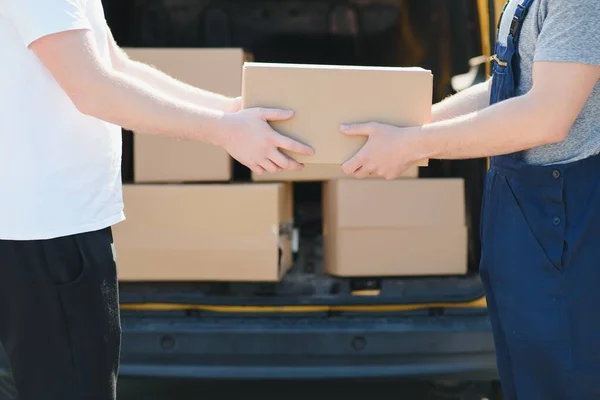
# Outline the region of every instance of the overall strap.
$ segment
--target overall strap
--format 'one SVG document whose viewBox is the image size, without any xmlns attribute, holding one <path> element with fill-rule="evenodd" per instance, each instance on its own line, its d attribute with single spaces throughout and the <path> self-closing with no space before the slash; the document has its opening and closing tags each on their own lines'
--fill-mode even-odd
<svg viewBox="0 0 600 400">
<path fill-rule="evenodd" d="M 501 24 L 503 17 L 505 13 L 510 0 L 507 0 L 505 3 L 501 12 L 498 20 L 496 30 L 497 28 L 496 37 L 496 41 L 497 41 L 499 37 Z"/>
<path fill-rule="evenodd" d="M 515 42 L 517 41 L 519 36 L 522 24 L 534 0 L 525 0 L 523 3 L 518 5 L 512 20 L 509 32 L 509 37 L 512 37 Z M 509 4 L 511 0 L 507 0 L 504 5 L 498 20 L 497 25 L 497 41 L 499 37 L 502 20 Z"/>
<path fill-rule="evenodd" d="M 522 24 L 527 15 L 530 8 L 534 1 L 535 0 L 525 0 L 523 3 L 518 5 L 514 15 L 512 19 L 509 31 L 509 39 L 512 39 L 515 45 L 518 41 L 521 30 Z"/>
</svg>

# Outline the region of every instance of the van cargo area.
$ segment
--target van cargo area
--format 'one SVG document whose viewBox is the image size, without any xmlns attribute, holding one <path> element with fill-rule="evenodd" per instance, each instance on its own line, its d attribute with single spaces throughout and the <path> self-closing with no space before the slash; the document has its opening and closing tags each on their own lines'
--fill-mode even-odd
<svg viewBox="0 0 600 400">
<path fill-rule="evenodd" d="M 259 62 L 379 66 L 420 66 L 432 71 L 434 78 L 434 102 L 452 94 L 451 77 L 468 72 L 470 59 L 480 55 L 481 49 L 478 17 L 475 2 L 466 0 L 374 0 L 343 2 L 320 0 L 280 1 L 134 0 L 104 0 L 106 17 L 120 46 L 130 48 L 242 48 Z M 323 182 L 293 182 L 294 204 L 294 223 L 300 238 L 292 269 L 278 282 L 217 282 L 183 281 L 121 282 L 121 303 L 164 303 L 218 305 L 328 305 L 442 303 L 468 302 L 481 298 L 483 294 L 477 273 L 479 256 L 478 228 L 482 189 L 486 165 L 485 160 L 446 161 L 430 160 L 428 168 L 419 168 L 420 179 L 464 178 L 468 259 L 467 273 L 450 276 L 372 277 L 335 277 L 324 273 L 323 254 Z M 133 179 L 132 133 L 124 131 L 123 182 L 129 184 Z M 232 183 L 250 182 L 250 170 L 234 163 Z M 442 235 L 430 235 L 432 249 Z"/>
</svg>

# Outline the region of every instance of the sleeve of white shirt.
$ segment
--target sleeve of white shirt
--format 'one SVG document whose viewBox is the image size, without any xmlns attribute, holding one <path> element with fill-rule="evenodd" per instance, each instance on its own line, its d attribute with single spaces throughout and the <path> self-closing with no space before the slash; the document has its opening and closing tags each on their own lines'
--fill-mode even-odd
<svg viewBox="0 0 600 400">
<path fill-rule="evenodd" d="M 7 16 L 13 23 L 20 34 L 26 47 L 42 37 L 52 34 L 70 30 L 91 29 L 90 24 L 86 16 L 85 7 L 86 0 L 5 0 Z"/>
</svg>

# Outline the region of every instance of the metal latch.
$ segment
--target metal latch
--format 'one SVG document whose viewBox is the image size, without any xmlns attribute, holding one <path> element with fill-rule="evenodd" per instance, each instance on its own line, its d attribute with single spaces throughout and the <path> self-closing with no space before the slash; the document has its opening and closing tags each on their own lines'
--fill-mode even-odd
<svg viewBox="0 0 600 400">
<path fill-rule="evenodd" d="M 498 58 L 497 54 L 494 54 L 488 58 L 488 61 L 495 61 L 498 65 L 502 67 L 506 67 L 508 65 L 507 62 L 502 60 Z"/>
</svg>

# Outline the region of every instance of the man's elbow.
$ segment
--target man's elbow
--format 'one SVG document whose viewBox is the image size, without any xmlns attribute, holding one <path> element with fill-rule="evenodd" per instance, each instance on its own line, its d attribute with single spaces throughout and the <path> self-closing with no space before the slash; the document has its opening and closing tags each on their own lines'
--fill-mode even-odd
<svg viewBox="0 0 600 400">
<path fill-rule="evenodd" d="M 559 128 L 553 128 L 547 133 L 546 138 L 547 140 L 545 144 L 554 144 L 559 143 L 565 140 L 566 139 L 568 135 L 570 130 L 569 129 Z"/>
<path fill-rule="evenodd" d="M 523 97 L 525 102 L 523 109 L 530 118 L 530 128 L 537 134 L 541 145 L 553 144 L 561 142 L 566 139 L 570 131 L 575 118 L 565 109 L 562 103 L 552 98 L 541 96 L 533 91 Z"/>
<path fill-rule="evenodd" d="M 537 123 L 545 140 L 545 144 L 553 144 L 561 142 L 565 140 L 569 134 L 575 118 L 570 118 L 562 112 L 554 112 L 552 113 L 548 113 Z"/>
<path fill-rule="evenodd" d="M 112 67 L 115 71 L 124 73 L 128 71 L 130 67 L 133 62 L 128 56 L 125 51 L 117 47 L 117 48 L 113 50 L 111 60 Z"/>
</svg>

